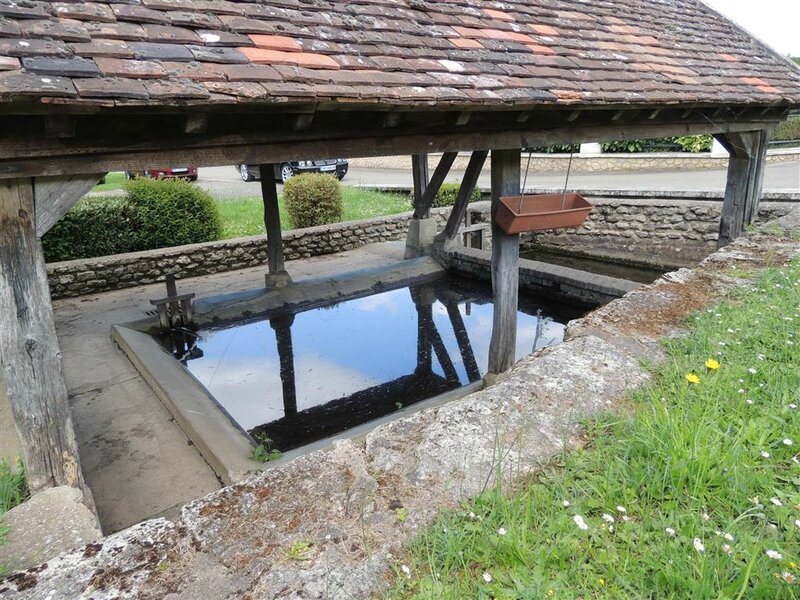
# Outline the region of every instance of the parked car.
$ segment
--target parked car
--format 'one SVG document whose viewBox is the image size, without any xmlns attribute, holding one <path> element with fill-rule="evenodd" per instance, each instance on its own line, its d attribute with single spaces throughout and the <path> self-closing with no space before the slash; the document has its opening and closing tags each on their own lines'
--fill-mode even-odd
<svg viewBox="0 0 800 600">
<path fill-rule="evenodd" d="M 340 180 L 344 178 L 347 173 L 349 168 L 348 160 L 340 158 L 341 159 L 317 160 L 307 160 L 274 164 L 274 171 L 273 175 L 275 180 L 285 182 L 293 176 L 302 173 L 315 173 L 320 172 L 333 174 Z M 244 164 L 239 164 L 238 169 L 242 180 L 247 182 L 257 180 L 261 178 L 260 170 L 258 165 Z"/>
<path fill-rule="evenodd" d="M 195 182 L 198 178 L 198 171 L 197 167 L 191 166 L 189 167 L 177 167 L 149 169 L 135 172 L 127 171 L 126 175 L 128 179 L 133 179 L 137 177 L 146 177 L 162 179 L 173 179 L 182 178 Z"/>
</svg>

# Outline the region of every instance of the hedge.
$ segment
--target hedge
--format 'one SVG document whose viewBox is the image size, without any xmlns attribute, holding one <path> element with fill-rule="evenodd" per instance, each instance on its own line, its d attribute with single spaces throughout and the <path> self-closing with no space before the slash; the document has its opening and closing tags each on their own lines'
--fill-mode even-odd
<svg viewBox="0 0 800 600">
<path fill-rule="evenodd" d="M 444 207 L 454 205 L 460 189 L 460 184 L 452 183 L 442 184 L 432 203 L 432 207 Z M 477 201 L 481 200 L 481 193 L 480 189 L 476 187 L 473 191 L 470 201 Z"/>
<path fill-rule="evenodd" d="M 46 260 L 50 262 L 88 258 L 217 240 L 221 233 L 221 223 L 215 202 L 207 192 L 183 180 L 137 179 L 126 184 L 126 195 L 94 197 L 82 200 L 43 237 L 42 241 Z"/>
<path fill-rule="evenodd" d="M 344 209 L 340 184 L 338 179 L 331 175 L 319 173 L 309 173 L 294 176 L 284 184 L 284 200 L 286 209 L 295 228 L 305 228 L 341 222 Z"/>
</svg>

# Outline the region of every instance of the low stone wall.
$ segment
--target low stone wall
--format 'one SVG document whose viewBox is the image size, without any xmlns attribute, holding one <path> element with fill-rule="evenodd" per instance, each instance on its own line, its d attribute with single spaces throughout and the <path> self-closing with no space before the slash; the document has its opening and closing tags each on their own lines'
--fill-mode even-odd
<svg viewBox="0 0 800 600">
<path fill-rule="evenodd" d="M 52 263 L 47 266 L 51 292 L 53 299 L 78 296 L 163 281 L 167 273 L 173 273 L 178 279 L 263 265 L 267 264 L 267 248 L 266 235 L 201 244 L 197 244 L 89 259 Z M 411 212 L 392 216 L 289 231 L 283 233 L 285 259 L 292 260 L 350 250 L 367 244 L 405 239 Z M 441 229 L 446 221 L 449 208 L 432 209 L 431 214 Z"/>
<path fill-rule="evenodd" d="M 605 154 L 577 154 L 573 155 L 572 174 L 637 171 L 710 170 L 727 168 L 728 156 L 713 156 L 709 153 L 692 154 L 688 153 L 609 153 Z M 531 154 L 530 171 L 534 173 L 547 174 L 566 173 L 570 158 L 568 154 L 535 154 Z M 349 160 L 352 167 L 387 169 L 411 169 L 411 156 L 390 156 L 386 157 L 356 158 Z M 797 161 L 800 165 L 800 149 L 770 150 L 766 159 L 770 162 L 782 162 Z M 469 153 L 460 153 L 452 168 L 458 170 L 465 170 L 469 159 Z M 440 155 L 431 155 L 429 161 L 432 169 L 437 163 Z M 528 162 L 528 154 L 523 154 L 521 166 L 524 171 Z M 491 158 L 489 158 L 484 169 L 489 169 L 491 165 Z"/>
<path fill-rule="evenodd" d="M 716 249 L 723 203 L 718 201 L 704 200 L 621 198 L 588 198 L 595 208 L 581 228 L 525 234 L 523 244 L 529 248 L 540 248 L 645 265 L 670 268 L 694 265 Z M 796 204 L 784 202 L 766 202 L 761 205 L 759 221 L 768 220 L 787 214 Z M 476 221 L 488 220 L 489 202 L 472 205 Z M 491 240 L 487 238 L 485 248 L 490 246 Z"/>
<path fill-rule="evenodd" d="M 752 285 L 752 281 L 731 276 L 731 272 L 779 266 L 800 255 L 800 212 L 796 211 L 764 233 L 750 233 L 704 261 L 696 270 L 671 274 L 568 325 L 566 342 L 523 359 L 498 383 L 457 401 L 418 412 L 397 413 L 397 420 L 379 427 L 358 442 L 343 439 L 331 449 L 303 456 L 184 506 L 175 523 L 162 519 L 148 521 L 0 581 L 0 594 L 9 599 L 214 597 L 363 599 L 383 594 L 403 549 L 444 509 L 454 509 L 487 487 L 529 477 L 555 456 L 582 445 L 581 421 L 608 412 L 622 413 L 630 407 L 625 395 L 650 379 L 642 360 L 652 363 L 664 358 L 660 339 L 684 334 L 689 313 L 706 309 L 738 287 Z M 292 548 L 302 543 L 309 551 L 301 562 L 286 558 Z M 396 518 L 401 506 L 407 518 Z"/>
</svg>

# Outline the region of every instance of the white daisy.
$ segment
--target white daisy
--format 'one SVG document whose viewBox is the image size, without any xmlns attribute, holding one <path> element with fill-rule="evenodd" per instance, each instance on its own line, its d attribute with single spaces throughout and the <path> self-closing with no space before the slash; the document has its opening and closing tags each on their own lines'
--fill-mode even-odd
<svg viewBox="0 0 800 600">
<path fill-rule="evenodd" d="M 588 530 L 589 528 L 588 524 L 585 522 L 584 518 L 580 515 L 575 515 L 573 518 L 574 521 L 579 528 L 580 529 L 584 531 Z"/>
<path fill-rule="evenodd" d="M 483 575 L 483 580 L 488 584 L 492 582 L 494 580 L 493 579 L 490 573 L 486 572 L 484 572 Z"/>
<path fill-rule="evenodd" d="M 694 538 L 693 542 L 693 546 L 695 550 L 699 553 L 703 553 L 705 551 L 705 547 L 703 543 L 700 538 Z"/>
<path fill-rule="evenodd" d="M 774 560 L 780 560 L 784 557 L 783 556 L 780 552 L 773 550 L 766 550 L 766 555 L 770 558 Z"/>
</svg>

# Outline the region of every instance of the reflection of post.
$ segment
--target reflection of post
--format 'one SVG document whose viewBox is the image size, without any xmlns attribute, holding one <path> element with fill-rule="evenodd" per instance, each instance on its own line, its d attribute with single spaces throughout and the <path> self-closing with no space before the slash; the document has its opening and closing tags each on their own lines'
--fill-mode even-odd
<svg viewBox="0 0 800 600">
<path fill-rule="evenodd" d="M 480 380 L 481 376 L 463 319 L 456 302 L 447 302 L 445 305 L 452 325 L 469 381 L 474 382 Z"/>
<path fill-rule="evenodd" d="M 410 291 L 417 311 L 419 332 L 418 336 L 418 363 L 417 370 L 418 374 L 423 368 L 432 373 L 431 352 L 432 348 L 443 370 L 446 379 L 453 382 L 459 382 L 458 374 L 434 323 L 432 307 L 436 299 L 434 289 L 428 285 L 411 287 Z"/>
<path fill-rule="evenodd" d="M 270 320 L 270 324 L 274 330 L 276 335 L 282 385 L 284 409 L 286 418 L 297 414 L 297 408 L 296 387 L 291 327 L 294 321 L 294 315 L 274 318 Z"/>
</svg>

